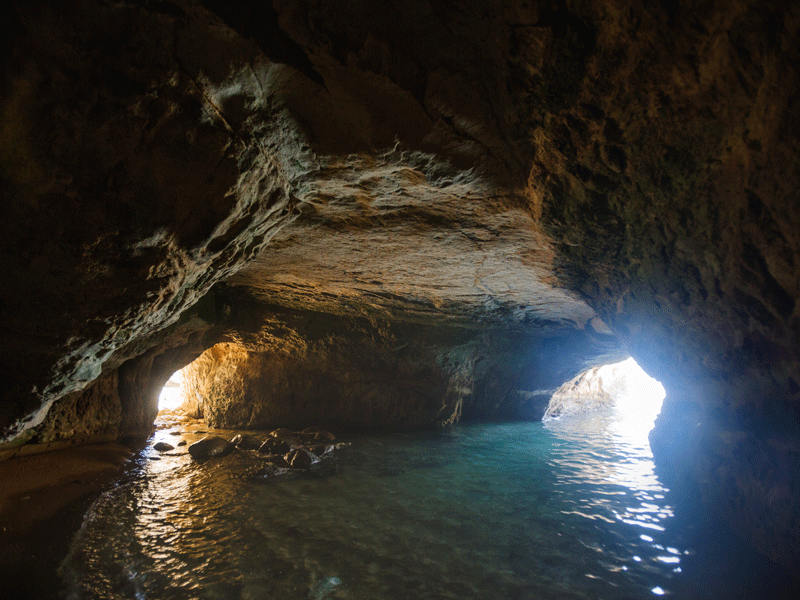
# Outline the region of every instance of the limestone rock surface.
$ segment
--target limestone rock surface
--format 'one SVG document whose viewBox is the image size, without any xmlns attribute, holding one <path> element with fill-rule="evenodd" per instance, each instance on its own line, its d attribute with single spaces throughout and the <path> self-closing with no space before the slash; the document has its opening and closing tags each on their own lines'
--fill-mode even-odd
<svg viewBox="0 0 800 600">
<path fill-rule="evenodd" d="M 183 370 L 192 411 L 199 411 L 213 427 L 263 429 L 279 426 L 300 428 L 319 423 L 357 429 L 397 429 L 424 428 L 466 420 L 531 417 L 527 394 L 533 389 L 551 393 L 561 384 L 592 365 L 594 361 L 624 358 L 624 351 L 615 338 L 590 331 L 551 330 L 546 338 L 539 329 L 511 336 L 507 330 L 333 315 L 272 306 L 267 320 L 261 315 L 259 331 L 230 335 L 235 341 L 216 344 Z M 264 309 L 263 305 L 237 296 L 238 314 L 230 322 L 251 323 Z M 286 441 L 297 437 L 288 430 L 280 429 L 270 434 Z"/>
<path fill-rule="evenodd" d="M 551 397 L 543 418 L 553 418 L 612 407 L 615 402 L 615 397 L 607 390 L 602 377 L 597 376 L 602 367 L 596 367 L 563 384 Z"/>
</svg>

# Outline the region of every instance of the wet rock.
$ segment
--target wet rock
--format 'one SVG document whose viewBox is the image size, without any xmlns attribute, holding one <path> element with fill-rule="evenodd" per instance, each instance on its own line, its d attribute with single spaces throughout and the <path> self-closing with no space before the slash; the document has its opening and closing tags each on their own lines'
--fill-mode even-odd
<svg viewBox="0 0 800 600">
<path fill-rule="evenodd" d="M 288 468 L 270 464 L 264 466 L 257 469 L 254 473 L 255 476 L 263 478 L 273 478 L 290 473 Z"/>
<path fill-rule="evenodd" d="M 312 438 L 318 440 L 335 441 L 336 437 L 330 432 L 320 427 L 315 426 L 306 428 L 300 433 L 312 436 Z"/>
<path fill-rule="evenodd" d="M 285 459 L 284 455 L 271 455 L 263 458 L 264 462 L 270 464 L 275 467 L 284 468 L 289 468 L 289 463 Z"/>
<path fill-rule="evenodd" d="M 332 453 L 336 448 L 336 446 L 332 444 L 321 444 L 310 447 L 310 450 L 312 453 L 320 457 Z"/>
<path fill-rule="evenodd" d="M 311 465 L 320 461 L 319 457 L 307 450 L 301 448 L 299 449 L 293 450 L 285 455 L 286 462 L 294 469 L 308 469 Z"/>
<path fill-rule="evenodd" d="M 230 442 L 222 438 L 215 436 L 206 437 L 192 444 L 188 448 L 189 454 L 196 460 L 204 459 L 214 457 L 221 457 L 230 453 L 234 447 Z"/>
<path fill-rule="evenodd" d="M 164 452 L 175 449 L 174 448 L 174 446 L 164 442 L 159 442 L 155 444 L 154 443 L 153 448 L 156 450 L 160 452 Z"/>
<path fill-rule="evenodd" d="M 232 444 L 239 448 L 246 450 L 254 450 L 259 448 L 262 444 L 261 440 L 253 436 L 244 434 L 238 434 L 230 440 Z"/>
<path fill-rule="evenodd" d="M 292 447 L 283 440 L 276 438 L 268 438 L 258 448 L 258 452 L 264 454 L 284 454 L 292 450 Z"/>
<path fill-rule="evenodd" d="M 268 434 L 270 437 L 280 438 L 279 439 L 289 436 L 294 436 L 295 432 L 287 428 L 279 428 L 272 431 Z"/>
<path fill-rule="evenodd" d="M 308 428 L 295 435 L 307 443 L 326 443 L 335 441 L 335 436 L 330 432 L 317 428 Z"/>
<path fill-rule="evenodd" d="M 304 446 L 308 442 L 301 435 L 293 432 L 290 432 L 274 438 L 288 445 L 289 449 L 292 450 L 300 448 Z"/>
<path fill-rule="evenodd" d="M 187 445 L 187 441 L 186 440 L 181 440 L 177 445 L 178 447 Z"/>
</svg>

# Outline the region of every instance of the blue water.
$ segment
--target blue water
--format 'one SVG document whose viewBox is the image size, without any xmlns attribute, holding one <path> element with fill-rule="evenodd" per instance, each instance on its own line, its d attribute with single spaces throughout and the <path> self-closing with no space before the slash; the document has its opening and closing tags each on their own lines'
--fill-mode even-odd
<svg viewBox="0 0 800 600">
<path fill-rule="evenodd" d="M 613 410 L 544 423 L 463 425 L 440 432 L 356 437 L 313 472 L 280 480 L 265 480 L 254 475 L 261 461 L 255 453 L 243 452 L 202 463 L 193 462 L 181 449 L 156 461 L 153 450 L 144 450 L 126 477 L 94 503 L 60 570 L 69 598 L 236 599 L 474 599 L 655 598 L 673 593 L 673 585 L 691 548 L 681 546 L 670 528 L 674 513 L 654 472 L 646 429 Z M 153 440 L 177 441 L 170 433 L 181 427 L 164 427 Z"/>
</svg>

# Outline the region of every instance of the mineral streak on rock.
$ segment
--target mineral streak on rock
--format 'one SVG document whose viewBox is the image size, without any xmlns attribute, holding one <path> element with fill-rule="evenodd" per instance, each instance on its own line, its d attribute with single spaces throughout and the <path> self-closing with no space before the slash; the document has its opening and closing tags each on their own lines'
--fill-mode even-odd
<svg viewBox="0 0 800 600">
<path fill-rule="evenodd" d="M 413 427 L 500 416 L 539 417 L 552 391 L 581 372 L 631 355 L 666 387 L 668 397 L 651 438 L 656 462 L 671 486 L 690 483 L 758 549 L 793 569 L 800 565 L 798 472 L 800 407 L 800 212 L 796 196 L 800 181 L 800 8 L 797 3 L 711 2 L 689 8 L 669 3 L 459 0 L 447 3 L 296 0 L 261 3 L 174 0 L 149 2 L 6 2 L 0 15 L 0 260 L 4 268 L 0 294 L 0 429 L 5 450 L 148 434 L 159 391 L 173 372 L 199 357 L 187 404 L 212 423 Z"/>
</svg>

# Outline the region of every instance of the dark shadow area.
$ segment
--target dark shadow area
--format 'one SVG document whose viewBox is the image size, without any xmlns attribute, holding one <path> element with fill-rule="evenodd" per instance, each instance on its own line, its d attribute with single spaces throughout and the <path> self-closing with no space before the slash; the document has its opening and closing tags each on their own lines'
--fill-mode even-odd
<svg viewBox="0 0 800 600">
<path fill-rule="evenodd" d="M 60 598 L 62 582 L 57 573 L 58 567 L 67 554 L 73 537 L 80 528 L 85 514 L 98 497 L 110 487 L 123 470 L 132 452 L 142 446 L 140 441 L 137 445 L 101 444 L 11 459 L 0 464 L 0 480 L 4 481 L 0 494 L 0 586 L 3 598 L 10 600 L 47 600 Z"/>
<path fill-rule="evenodd" d="M 675 521 L 666 530 L 680 537 L 684 544 L 693 549 L 693 553 L 681 559 L 682 575 L 675 580 L 675 597 L 687 600 L 793 600 L 800 589 L 800 581 L 785 568 L 760 554 L 747 543 L 739 538 L 727 523 L 708 514 L 708 509 L 699 504 L 699 499 L 691 500 L 685 497 L 675 511 Z"/>
</svg>

